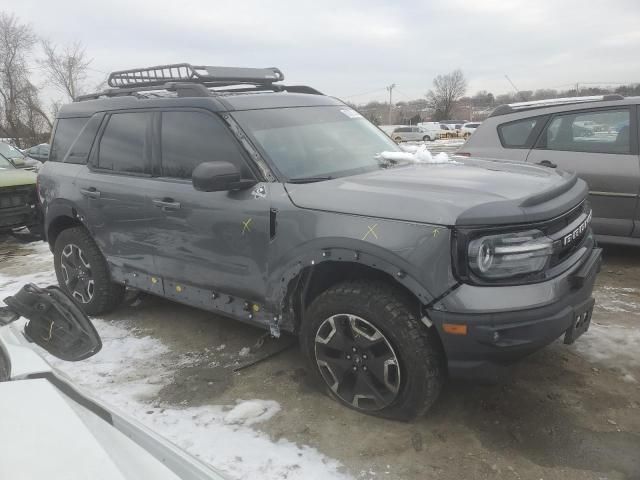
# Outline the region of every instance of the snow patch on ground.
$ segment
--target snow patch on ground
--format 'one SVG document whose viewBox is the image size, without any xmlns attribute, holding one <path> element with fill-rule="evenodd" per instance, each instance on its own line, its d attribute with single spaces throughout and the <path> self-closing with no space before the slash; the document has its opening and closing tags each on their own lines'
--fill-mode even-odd
<svg viewBox="0 0 640 480">
<path fill-rule="evenodd" d="M 165 344 L 155 338 L 142 335 L 131 320 L 124 318 L 116 320 L 92 319 L 103 340 L 103 348 L 97 355 L 81 362 L 64 362 L 45 354 L 48 361 L 77 384 L 98 398 L 126 413 L 202 460 L 234 479 L 291 480 L 315 479 L 330 480 L 347 480 L 351 477 L 341 472 L 341 464 L 310 447 L 293 443 L 284 439 L 273 441 L 265 434 L 248 427 L 273 418 L 280 410 L 280 405 L 272 400 L 255 400 L 240 401 L 235 405 L 215 405 L 188 408 L 158 403 L 156 395 L 163 387 L 171 382 L 177 369 L 199 362 L 197 356 L 175 356 Z M 12 277 L 0 273 L 0 299 L 15 294 L 25 283 L 34 283 L 42 287 L 56 283 L 55 273 L 48 270 Z M 45 263 L 51 255 L 48 249 L 40 248 L 30 256 Z"/>
<path fill-rule="evenodd" d="M 604 365 L 620 372 L 622 380 L 629 383 L 637 383 L 637 378 L 631 370 L 640 368 L 640 329 L 614 325 L 604 325 L 592 322 L 588 332 L 583 335 L 572 347 L 582 356 L 592 362 Z"/>
<path fill-rule="evenodd" d="M 604 286 L 596 289 L 596 308 L 612 313 L 640 313 L 639 289 L 627 287 L 620 287 Z"/>
<path fill-rule="evenodd" d="M 281 410 L 280 406 L 277 402 L 269 400 L 251 400 L 247 401 L 241 401 L 224 416 L 224 422 L 227 424 L 236 424 L 249 425 L 268 420 Z"/>
</svg>

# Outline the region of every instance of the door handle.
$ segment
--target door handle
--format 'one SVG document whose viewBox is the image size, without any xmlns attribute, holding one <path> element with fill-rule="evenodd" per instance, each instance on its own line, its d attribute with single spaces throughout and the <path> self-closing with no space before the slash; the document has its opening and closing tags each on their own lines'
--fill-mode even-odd
<svg viewBox="0 0 640 480">
<path fill-rule="evenodd" d="M 179 202 L 174 202 L 173 199 L 167 198 L 163 199 L 153 199 L 152 202 L 153 205 L 159 208 L 162 208 L 163 211 L 170 210 L 176 210 L 180 209 L 181 205 Z"/>
<path fill-rule="evenodd" d="M 101 193 L 94 187 L 90 187 L 86 189 L 80 189 L 80 192 L 83 196 L 96 199 L 100 198 Z"/>
<path fill-rule="evenodd" d="M 551 168 L 556 168 L 557 166 L 558 165 L 548 160 L 543 160 L 539 162 L 536 164 L 543 166 Z"/>
</svg>

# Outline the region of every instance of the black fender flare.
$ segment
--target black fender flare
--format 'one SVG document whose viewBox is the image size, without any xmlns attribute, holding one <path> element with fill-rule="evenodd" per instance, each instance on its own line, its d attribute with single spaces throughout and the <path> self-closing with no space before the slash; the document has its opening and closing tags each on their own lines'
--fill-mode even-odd
<svg viewBox="0 0 640 480">
<path fill-rule="evenodd" d="M 83 211 L 78 209 L 77 205 L 70 201 L 65 199 L 57 199 L 47 204 L 44 214 L 44 234 L 45 238 L 50 244 L 53 247 L 49 238 L 50 227 L 63 216 L 78 222 L 87 228 L 85 221 L 85 215 Z"/>
<path fill-rule="evenodd" d="M 433 301 L 435 297 L 425 286 L 421 284 L 413 274 L 414 267 L 403 258 L 393 252 L 367 242 L 350 238 L 334 237 L 326 237 L 311 241 L 288 253 L 284 262 L 270 272 L 267 284 L 266 301 L 279 316 L 286 314 L 288 297 L 291 283 L 306 269 L 327 262 L 345 262 L 361 264 L 387 274 L 413 294 L 421 304 L 426 305 Z"/>
</svg>

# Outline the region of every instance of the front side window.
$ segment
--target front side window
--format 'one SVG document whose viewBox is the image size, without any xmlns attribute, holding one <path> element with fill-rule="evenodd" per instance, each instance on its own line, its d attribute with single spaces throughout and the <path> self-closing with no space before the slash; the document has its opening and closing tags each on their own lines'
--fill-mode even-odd
<svg viewBox="0 0 640 480">
<path fill-rule="evenodd" d="M 140 174 L 146 174 L 150 172 L 146 159 L 148 147 L 147 136 L 148 120 L 151 114 L 147 113 L 117 113 L 110 116 L 99 145 L 98 156 L 98 168 L 118 172 Z"/>
<path fill-rule="evenodd" d="M 530 138 L 535 128 L 540 120 L 540 118 L 527 118 L 529 119 L 520 120 L 503 124 L 498 126 L 499 137 L 504 148 L 524 148 L 534 141 Z"/>
<path fill-rule="evenodd" d="M 385 164 L 379 159 L 379 154 L 384 151 L 400 151 L 399 147 L 386 135 L 356 112 L 348 107 L 303 107 L 241 111 L 233 113 L 234 117 L 246 132 L 250 135 L 280 172 L 290 180 L 308 177 L 337 177 L 385 168 Z"/>
<path fill-rule="evenodd" d="M 163 176 L 184 179 L 190 179 L 194 168 L 204 162 L 225 161 L 235 164 L 240 170 L 243 177 L 252 177 L 242 157 L 239 147 L 222 121 L 205 112 L 187 111 L 169 111 L 162 113 L 162 139 L 161 168 Z"/>
<path fill-rule="evenodd" d="M 605 110 L 558 115 L 553 118 L 539 140 L 537 148 L 550 150 L 569 151 L 592 153 L 627 154 L 631 153 L 630 130 L 630 113 L 628 109 L 621 109 L 617 110 Z"/>
</svg>

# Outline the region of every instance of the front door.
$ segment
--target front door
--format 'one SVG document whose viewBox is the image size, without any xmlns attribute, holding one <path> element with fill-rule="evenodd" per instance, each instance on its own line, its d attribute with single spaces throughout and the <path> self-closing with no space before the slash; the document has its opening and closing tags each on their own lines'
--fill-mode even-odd
<svg viewBox="0 0 640 480">
<path fill-rule="evenodd" d="M 527 157 L 529 163 L 551 163 L 564 170 L 575 172 L 588 183 L 593 214 L 593 225 L 595 234 L 619 236 L 630 236 L 634 228 L 634 217 L 640 191 L 640 165 L 637 142 L 637 125 L 634 107 L 626 106 L 616 108 L 594 109 L 554 115 L 547 124 L 536 144 Z"/>
<path fill-rule="evenodd" d="M 254 178 L 239 144 L 219 117 L 205 110 L 175 110 L 162 112 L 156 129 L 160 138 L 158 154 L 155 159 L 157 167 L 151 199 L 154 217 L 148 233 L 148 240 L 154 244 L 157 257 L 158 274 L 162 277 L 166 296 L 207 308 L 211 306 L 212 301 L 221 297 L 250 300 L 260 303 L 265 296 L 267 253 L 269 242 L 269 184 L 259 184 L 251 188 L 239 191 L 207 192 L 195 191 L 191 181 L 192 171 L 198 164 L 209 161 L 226 161 L 236 164 L 245 178 Z"/>
<path fill-rule="evenodd" d="M 138 111 L 109 114 L 92 150 L 88 166 L 75 178 L 76 186 L 84 198 L 86 215 L 85 222 L 96 242 L 112 268 L 112 272 L 117 280 L 137 284 L 133 279 L 143 272 L 154 273 L 154 247 L 147 241 L 147 233 L 150 222 L 149 188 L 152 184 L 150 162 L 150 131 L 152 114 Z"/>
</svg>

